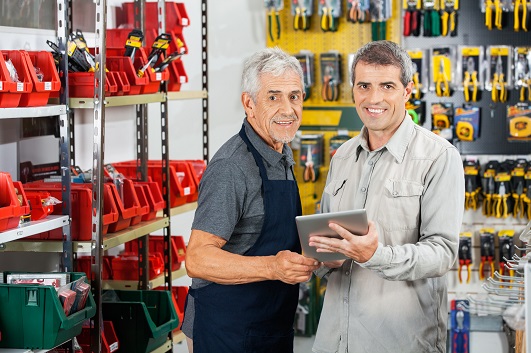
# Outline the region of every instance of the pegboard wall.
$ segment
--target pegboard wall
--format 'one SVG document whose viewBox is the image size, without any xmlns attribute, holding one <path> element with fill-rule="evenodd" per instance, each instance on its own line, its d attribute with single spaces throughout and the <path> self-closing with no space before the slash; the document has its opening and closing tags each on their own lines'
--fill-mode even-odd
<svg viewBox="0 0 531 353">
<path fill-rule="evenodd" d="M 339 130 L 346 131 L 349 136 L 356 136 L 362 125 L 357 114 L 352 101 L 352 92 L 349 74 L 348 55 L 354 52 L 360 47 L 372 40 L 371 23 L 353 23 L 346 20 L 347 0 L 340 0 L 342 13 L 339 19 L 337 31 L 333 32 L 323 32 L 320 26 L 320 16 L 318 12 L 318 4 L 320 0 L 313 0 L 313 10 L 308 31 L 295 30 L 293 25 L 294 19 L 291 9 L 291 0 L 284 0 L 283 9 L 279 11 L 280 33 L 280 38 L 276 39 L 276 26 L 274 17 L 272 20 L 274 28 L 273 33 L 274 41 L 269 36 L 269 31 L 266 27 L 267 47 L 273 47 L 277 46 L 294 55 L 303 50 L 313 53 L 314 57 L 314 84 L 304 104 L 303 118 L 301 128 L 304 134 L 321 134 L 323 138 L 323 160 L 321 166 L 316 172 L 317 178 L 315 182 L 305 182 L 303 177 L 304 165 L 299 156 L 300 151 L 294 147 L 294 157 L 297 163 L 295 174 L 299 184 L 304 214 L 313 214 L 318 210 L 320 198 L 323 190 L 330 161 L 330 138 L 337 135 Z M 321 94 L 322 89 L 321 70 L 319 63 L 319 54 L 334 50 L 341 55 L 341 82 L 339 86 L 338 99 L 334 101 L 323 101 Z M 398 42 L 400 38 L 400 1 L 393 1 L 391 12 L 392 16 L 390 20 L 386 21 L 386 39 Z M 264 8 L 265 22 L 267 27 L 269 10 Z"/>
<path fill-rule="evenodd" d="M 338 106 L 347 105 L 352 106 L 352 99 L 347 58 L 349 53 L 354 53 L 357 49 L 371 40 L 371 23 L 349 23 L 346 18 L 347 0 L 341 0 L 342 13 L 339 19 L 337 32 L 323 32 L 320 27 L 320 17 L 318 13 L 318 0 L 313 0 L 313 14 L 310 19 L 310 28 L 306 31 L 294 29 L 293 25 L 294 17 L 291 13 L 291 0 L 284 0 L 284 7 L 279 13 L 281 28 L 280 38 L 272 41 L 266 28 L 267 44 L 268 48 L 276 46 L 292 54 L 296 54 L 302 50 L 308 50 L 314 54 L 315 82 L 310 95 L 305 102 L 305 106 Z M 341 82 L 338 101 L 326 102 L 322 101 L 320 92 L 322 87 L 321 76 L 319 65 L 319 54 L 335 49 L 341 56 Z M 386 22 L 386 32 L 387 40 L 400 41 L 400 6 L 399 1 L 393 1 L 392 18 Z M 264 9 L 264 15 L 268 16 L 268 10 Z M 266 27 L 268 22 L 266 17 Z"/>
<path fill-rule="evenodd" d="M 405 49 L 419 49 L 428 50 L 433 47 L 466 45 L 467 46 L 481 46 L 485 48 L 490 45 L 523 46 L 531 46 L 531 36 L 530 32 L 521 31 L 517 32 L 513 31 L 514 19 L 511 12 L 504 12 L 502 18 L 503 28 L 499 30 L 495 28 L 489 31 L 485 25 L 485 15 L 481 10 L 480 1 L 460 1 L 458 16 L 457 36 L 424 37 L 422 34 L 417 37 L 412 36 L 402 37 L 402 43 Z M 531 154 L 531 142 L 509 142 L 507 138 L 507 125 L 506 118 L 508 105 L 515 105 L 518 101 L 519 92 L 512 88 L 508 93 L 508 99 L 506 103 L 494 103 L 491 98 L 491 92 L 484 90 L 478 92 L 478 101 L 472 104 L 480 108 L 481 119 L 479 137 L 476 141 L 461 141 L 455 138 L 452 143 L 458 148 L 462 155 L 479 154 Z M 465 103 L 463 90 L 455 90 L 450 97 L 438 97 L 432 90 L 423 95 L 422 100 L 426 102 L 427 116 L 425 127 L 431 130 L 431 119 L 429 119 L 429 108 L 433 102 L 449 102 L 454 104 L 454 108 L 461 106 Z M 429 75 L 433 73 L 430 66 Z"/>
</svg>

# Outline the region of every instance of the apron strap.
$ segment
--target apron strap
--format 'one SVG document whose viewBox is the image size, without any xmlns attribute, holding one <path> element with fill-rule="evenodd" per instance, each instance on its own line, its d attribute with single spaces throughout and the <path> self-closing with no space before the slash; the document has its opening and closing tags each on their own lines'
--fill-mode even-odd
<svg viewBox="0 0 531 353">
<path fill-rule="evenodd" d="M 249 139 L 245 132 L 245 125 L 242 125 L 242 127 L 240 131 L 239 130 L 239 135 L 243 140 L 246 144 L 251 153 L 252 153 L 256 163 L 259 168 L 262 180 L 269 180 L 267 177 L 266 169 L 265 167 L 261 156 L 256 149 L 252 144 Z"/>
</svg>

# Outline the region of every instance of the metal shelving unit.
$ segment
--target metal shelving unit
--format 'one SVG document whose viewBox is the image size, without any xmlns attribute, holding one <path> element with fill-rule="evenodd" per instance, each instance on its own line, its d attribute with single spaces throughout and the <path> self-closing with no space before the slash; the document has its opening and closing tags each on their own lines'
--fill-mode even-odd
<svg viewBox="0 0 531 353">
<path fill-rule="evenodd" d="M 69 226 L 69 215 L 59 216 L 55 215 L 51 215 L 44 219 L 35 221 L 31 221 L 29 224 L 12 229 L 0 232 L 0 250 L 4 250 L 9 243 L 10 242 L 22 239 L 40 233 L 63 227 Z M 62 242 L 60 242 L 61 248 L 59 251 L 63 251 Z"/>
</svg>

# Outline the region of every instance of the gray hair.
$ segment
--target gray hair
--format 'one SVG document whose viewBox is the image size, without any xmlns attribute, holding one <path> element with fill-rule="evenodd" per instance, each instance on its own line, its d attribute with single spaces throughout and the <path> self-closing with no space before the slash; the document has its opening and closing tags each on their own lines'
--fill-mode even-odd
<svg viewBox="0 0 531 353">
<path fill-rule="evenodd" d="M 290 55 L 276 46 L 275 48 L 266 48 L 255 53 L 245 61 L 242 77 L 241 86 L 242 92 L 246 92 L 250 94 L 251 98 L 256 102 L 256 98 L 259 90 L 260 90 L 260 77 L 262 74 L 269 73 L 275 76 L 280 76 L 289 71 L 296 73 L 300 77 L 303 93 L 304 91 L 304 81 L 303 72 L 300 63 L 295 57 Z"/>
<path fill-rule="evenodd" d="M 407 52 L 397 44 L 393 42 L 384 40 L 369 42 L 358 50 L 354 56 L 351 69 L 352 75 L 351 79 L 353 84 L 355 83 L 355 68 L 358 62 L 362 62 L 369 65 L 386 66 L 394 66 L 400 69 L 400 80 L 404 87 L 408 85 L 412 80 L 414 72 L 411 58 Z"/>
</svg>

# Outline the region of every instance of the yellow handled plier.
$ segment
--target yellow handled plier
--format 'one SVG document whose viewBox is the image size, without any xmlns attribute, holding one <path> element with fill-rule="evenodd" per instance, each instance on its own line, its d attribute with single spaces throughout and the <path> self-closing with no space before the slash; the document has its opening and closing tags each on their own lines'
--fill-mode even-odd
<svg viewBox="0 0 531 353">
<path fill-rule="evenodd" d="M 449 80 L 445 70 L 445 58 L 440 58 L 439 61 L 439 69 L 437 74 L 436 85 L 436 92 L 437 96 L 441 97 L 446 96 L 444 97 L 449 97 L 450 95 Z"/>
<path fill-rule="evenodd" d="M 492 102 L 501 102 L 503 103 L 507 101 L 507 96 L 508 96 L 506 84 L 507 85 L 504 79 L 504 74 L 502 61 L 500 55 L 498 55 L 496 66 L 492 81 Z"/>
<path fill-rule="evenodd" d="M 270 1 L 269 3 L 268 10 L 269 8 L 268 17 L 268 28 L 269 36 L 271 41 L 275 41 L 275 38 L 273 34 L 273 29 L 275 23 L 276 26 L 276 40 L 280 39 L 281 31 L 281 27 L 280 22 L 279 13 L 277 9 L 274 4 L 274 1 Z M 275 21 L 273 21 L 273 18 L 275 18 Z"/>
<path fill-rule="evenodd" d="M 321 29 L 326 32 L 326 31 L 330 31 L 334 32 L 337 31 L 338 24 L 336 23 L 338 22 L 334 16 L 333 9 L 331 6 L 329 6 L 327 1 L 322 1 L 321 3 L 323 4 L 322 9 L 321 20 L 320 25 L 321 23 Z"/>
<path fill-rule="evenodd" d="M 501 0 L 494 0 L 495 14 L 495 21 L 494 23 L 497 29 L 500 30 L 502 29 L 502 16 L 503 10 Z"/>
<path fill-rule="evenodd" d="M 485 26 L 486 26 L 488 30 L 492 30 L 492 9 L 494 5 L 493 0 L 486 0 L 485 3 Z"/>
<path fill-rule="evenodd" d="M 521 22 L 522 26 L 522 29 L 527 32 L 527 10 L 528 12 L 527 4 L 527 0 L 515 0 L 514 3 L 514 32 L 518 32 L 520 28 L 520 20 L 519 16 L 520 8 L 521 6 L 522 12 L 522 18 Z"/>
<path fill-rule="evenodd" d="M 295 8 L 295 13 L 293 25 L 294 30 L 301 30 L 305 31 L 309 29 L 310 25 L 309 19 L 307 15 L 307 9 L 299 5 Z"/>
<path fill-rule="evenodd" d="M 520 101 L 523 102 L 526 100 L 525 92 L 527 88 L 527 92 L 528 93 L 527 100 L 530 101 L 531 101 L 531 79 L 526 79 L 522 80 L 522 85 L 520 89 Z"/>
<path fill-rule="evenodd" d="M 470 93 L 469 89 L 472 88 L 472 101 L 475 102 L 477 101 L 478 83 L 477 76 L 477 72 L 475 69 L 474 59 L 472 57 L 468 57 L 466 66 L 466 70 L 464 74 L 464 79 L 463 83 L 464 89 L 464 97 L 466 102 L 470 102 Z"/>
</svg>

